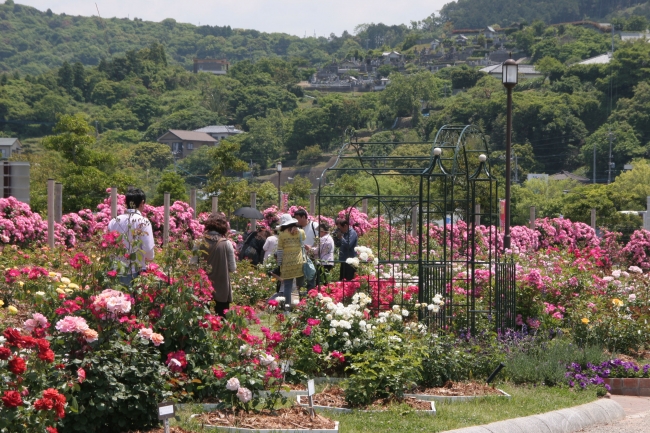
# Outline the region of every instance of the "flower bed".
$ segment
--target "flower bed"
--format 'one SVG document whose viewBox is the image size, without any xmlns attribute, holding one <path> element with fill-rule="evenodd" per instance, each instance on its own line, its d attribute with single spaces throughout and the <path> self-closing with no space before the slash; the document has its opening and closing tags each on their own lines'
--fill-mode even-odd
<svg viewBox="0 0 650 433">
<path fill-rule="evenodd" d="M 244 431 L 248 429 L 258 432 L 292 431 L 293 432 L 309 430 L 315 431 L 332 432 L 338 431 L 338 423 L 322 416 L 317 414 L 311 417 L 306 409 L 294 406 L 290 408 L 279 409 L 274 411 L 266 410 L 252 414 L 244 412 L 229 410 L 218 410 L 198 415 L 194 418 L 201 422 L 204 427 L 215 427 L 223 430 L 234 431 Z"/>
<path fill-rule="evenodd" d="M 436 411 L 435 406 L 433 402 L 428 402 L 412 397 L 406 397 L 398 399 L 393 397 L 376 399 L 366 406 L 358 407 L 350 405 L 346 399 L 344 390 L 336 386 L 331 388 L 327 388 L 321 392 L 316 394 L 312 397 L 314 408 L 318 410 L 331 410 L 344 413 L 352 412 L 355 409 L 367 412 L 373 412 L 386 411 L 391 407 L 400 404 L 404 404 L 421 413 L 426 413 L 435 415 Z M 297 402 L 302 406 L 308 406 L 308 396 L 297 396 Z"/>
</svg>

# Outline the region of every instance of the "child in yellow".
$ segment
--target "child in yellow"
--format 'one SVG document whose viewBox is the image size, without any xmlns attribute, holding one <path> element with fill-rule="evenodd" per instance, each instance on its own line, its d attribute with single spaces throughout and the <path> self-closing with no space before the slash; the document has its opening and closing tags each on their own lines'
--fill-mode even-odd
<svg viewBox="0 0 650 433">
<path fill-rule="evenodd" d="M 280 232 L 278 237 L 277 256 L 277 262 L 280 267 L 283 291 L 285 299 L 285 309 L 290 309 L 291 301 L 291 296 L 294 279 L 298 288 L 304 286 L 304 280 L 303 265 L 305 261 L 302 250 L 302 244 L 306 237 L 304 231 L 297 226 L 298 221 L 288 214 L 284 214 L 280 217 L 279 228 Z"/>
</svg>

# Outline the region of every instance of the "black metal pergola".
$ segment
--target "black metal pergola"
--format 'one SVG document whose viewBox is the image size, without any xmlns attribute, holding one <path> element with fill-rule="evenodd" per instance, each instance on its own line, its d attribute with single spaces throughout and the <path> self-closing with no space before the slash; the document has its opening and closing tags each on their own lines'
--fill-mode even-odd
<svg viewBox="0 0 650 433">
<path fill-rule="evenodd" d="M 426 308 L 418 309 L 420 318 L 441 329 L 466 329 L 475 330 L 479 321 L 490 322 L 497 331 L 515 326 L 515 268 L 512 260 L 504 260 L 498 244 L 499 204 L 496 178 L 490 174 L 488 145 L 482 133 L 474 126 L 446 125 L 439 130 L 433 142 L 375 142 L 359 140 L 356 136 L 349 137 L 339 151 L 337 161 L 321 174 L 318 191 L 318 213 L 325 209 L 367 209 L 368 218 L 378 218 L 379 228 L 372 236 L 373 245 L 361 242 L 374 251 L 379 261 L 375 277 L 367 277 L 369 296 L 377 298 L 385 297 L 372 305 L 376 310 L 386 309 L 388 304 L 414 309 L 416 304 L 430 303 L 437 293 L 445 303 L 436 313 Z M 344 175 L 350 175 L 371 185 L 372 193 L 357 194 L 335 189 L 330 182 Z M 382 289 L 388 279 L 393 290 L 387 298 Z M 417 302 L 413 292 L 417 286 Z"/>
</svg>

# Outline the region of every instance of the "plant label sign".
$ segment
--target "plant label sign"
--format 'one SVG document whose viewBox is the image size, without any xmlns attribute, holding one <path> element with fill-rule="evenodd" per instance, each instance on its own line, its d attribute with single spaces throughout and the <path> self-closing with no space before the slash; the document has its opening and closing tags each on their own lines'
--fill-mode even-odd
<svg viewBox="0 0 650 433">
<path fill-rule="evenodd" d="M 169 402 L 158 403 L 158 419 L 160 420 L 164 420 L 172 418 L 175 416 L 175 408 L 173 403 Z"/>
<path fill-rule="evenodd" d="M 309 406 L 310 417 L 313 418 L 315 414 L 314 412 L 313 405 L 313 396 L 315 393 L 315 384 L 313 379 L 309 379 L 311 380 L 308 380 L 307 389 L 308 396 Z"/>
</svg>

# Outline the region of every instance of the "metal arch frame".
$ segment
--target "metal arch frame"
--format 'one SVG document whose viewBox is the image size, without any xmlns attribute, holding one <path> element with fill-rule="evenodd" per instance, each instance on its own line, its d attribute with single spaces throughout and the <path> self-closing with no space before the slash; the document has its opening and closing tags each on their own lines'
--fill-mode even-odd
<svg viewBox="0 0 650 433">
<path fill-rule="evenodd" d="M 443 328 L 453 327 L 459 320 L 464 320 L 467 328 L 475 330 L 477 318 L 483 314 L 499 329 L 514 327 L 514 263 L 503 263 L 496 244 L 497 234 L 494 227 L 499 220 L 499 209 L 497 196 L 498 182 L 491 173 L 487 158 L 489 151 L 484 135 L 474 125 L 444 125 L 437 133 L 433 142 L 360 142 L 352 135 L 346 136 L 333 165 L 323 170 L 318 185 L 318 213 L 322 214 L 323 200 L 337 200 L 345 203 L 345 208 L 357 207 L 365 199 L 376 204 L 377 215 L 393 226 L 398 216 L 406 231 L 410 220 L 411 227 L 417 224 L 417 260 L 395 260 L 393 255 L 394 241 L 392 233 L 388 232 L 388 249 L 385 256 L 381 248 L 383 232 L 378 230 L 376 252 L 380 264 L 395 264 L 417 265 L 418 302 L 429 302 L 434 293 L 441 293 L 446 301 L 441 313 L 434 317 L 422 317 Z M 333 172 L 364 173 L 373 178 L 375 193 L 362 196 L 328 193 L 323 190 L 328 174 Z M 410 195 L 381 195 L 379 176 L 400 176 L 419 180 L 419 190 Z M 487 292 L 489 299 L 486 310 L 476 310 L 477 289 L 475 271 L 486 266 L 492 277 Z M 437 216 L 442 217 L 442 255 L 434 258 L 431 237 L 426 234 Z M 405 144 L 430 145 L 429 155 L 390 156 L 390 150 Z M 488 219 L 487 242 L 487 257 L 479 259 L 477 255 L 477 223 L 481 218 Z M 463 302 L 454 301 L 451 291 L 455 282 L 459 281 L 454 275 L 458 268 L 464 269 L 465 276 L 461 281 L 466 284 L 466 294 Z M 468 227 L 468 238 L 460 244 L 455 237 L 457 220 L 464 220 Z M 343 160 L 356 161 L 357 167 L 341 167 Z M 367 150 L 382 149 L 381 155 L 366 154 Z M 486 209 L 477 210 L 476 203 L 486 202 Z M 479 154 L 486 155 L 486 161 L 479 161 Z M 407 253 L 409 244 L 405 235 L 404 244 Z M 401 204 L 401 213 L 394 209 Z M 414 207 L 418 208 L 416 220 Z"/>
</svg>

